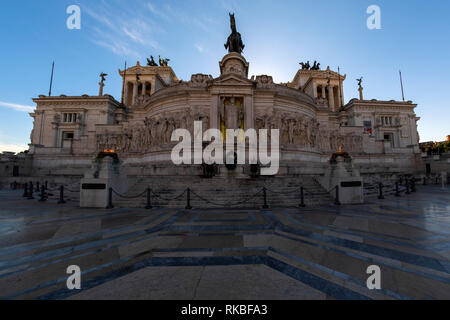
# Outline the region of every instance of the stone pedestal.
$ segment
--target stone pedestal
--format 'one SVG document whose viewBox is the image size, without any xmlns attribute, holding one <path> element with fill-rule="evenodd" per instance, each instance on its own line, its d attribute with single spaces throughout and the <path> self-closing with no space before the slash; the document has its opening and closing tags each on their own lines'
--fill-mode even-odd
<svg viewBox="0 0 450 320">
<path fill-rule="evenodd" d="M 106 208 L 108 205 L 108 198 L 109 188 L 116 189 L 120 181 L 118 165 L 112 156 L 107 156 L 102 159 L 95 159 L 92 168 L 85 174 L 85 178 L 81 180 L 80 189 L 80 207 L 89 208 Z"/>
<path fill-rule="evenodd" d="M 330 190 L 338 185 L 339 189 L 339 199 L 341 204 L 359 204 L 364 203 L 364 198 L 363 181 L 358 170 L 355 169 L 351 158 L 347 153 L 338 153 L 333 155 L 329 167 L 326 171 L 325 175 L 320 182 L 325 189 Z M 334 190 L 330 193 L 335 198 L 336 193 Z"/>
</svg>

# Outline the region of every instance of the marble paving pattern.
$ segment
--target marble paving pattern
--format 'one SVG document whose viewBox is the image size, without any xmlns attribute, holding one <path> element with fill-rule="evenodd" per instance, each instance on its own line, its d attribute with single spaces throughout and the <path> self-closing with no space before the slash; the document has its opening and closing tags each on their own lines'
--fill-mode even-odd
<svg viewBox="0 0 450 320">
<path fill-rule="evenodd" d="M 167 209 L 117 209 L 105 210 L 81 209 L 72 204 L 59 205 L 22 199 L 20 192 L 0 191 L 0 299 L 192 299 L 196 300 L 223 299 L 243 300 L 252 299 L 450 299 L 450 189 L 443 190 L 436 186 L 420 186 L 417 193 L 399 198 L 392 197 L 358 206 L 325 206 L 296 209 L 242 210 L 236 209 L 187 210 Z M 71 291 L 66 288 L 67 268 L 71 265 L 78 265 L 82 271 L 82 289 Z M 379 265 L 382 273 L 382 290 L 368 290 L 366 268 L 371 265 Z"/>
</svg>

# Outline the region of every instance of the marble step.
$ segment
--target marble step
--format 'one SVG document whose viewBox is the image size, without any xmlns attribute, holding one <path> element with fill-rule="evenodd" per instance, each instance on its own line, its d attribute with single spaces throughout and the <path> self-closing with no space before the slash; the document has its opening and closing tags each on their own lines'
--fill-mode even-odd
<svg viewBox="0 0 450 320">
<path fill-rule="evenodd" d="M 241 180 L 237 179 L 231 180 L 220 178 L 207 179 L 197 178 L 190 179 L 175 177 L 172 179 L 161 179 L 157 177 L 149 179 L 141 179 L 123 196 L 128 197 L 139 194 L 149 187 L 159 196 L 152 195 L 152 205 L 166 207 L 185 207 L 187 195 L 185 193 L 181 198 L 174 200 L 173 198 L 181 194 L 188 186 L 192 189 L 191 200 L 192 207 L 216 207 L 221 204 L 225 206 L 236 203 L 246 201 L 242 206 L 249 205 L 247 206 L 259 207 L 263 205 L 263 196 L 261 191 L 263 187 L 267 187 L 267 201 L 269 205 L 290 206 L 298 206 L 300 202 L 300 191 L 299 189 L 302 185 L 305 189 L 305 204 L 310 205 L 329 204 L 333 202 L 332 196 L 325 194 L 325 190 L 311 177 L 302 177 L 267 179 Z M 113 199 L 114 205 L 125 207 L 141 207 L 146 205 L 146 196 L 136 199 L 123 198 L 115 196 Z M 207 200 L 214 203 L 206 202 L 196 196 L 196 194 Z M 254 198 L 248 199 L 257 193 L 260 193 Z"/>
</svg>

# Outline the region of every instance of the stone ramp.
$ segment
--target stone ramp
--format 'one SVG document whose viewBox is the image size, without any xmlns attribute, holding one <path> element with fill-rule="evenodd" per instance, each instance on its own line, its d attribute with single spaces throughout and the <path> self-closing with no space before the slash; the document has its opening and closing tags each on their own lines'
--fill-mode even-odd
<svg viewBox="0 0 450 320">
<path fill-rule="evenodd" d="M 449 299 L 450 283 L 448 216 L 449 192 L 428 186 L 423 192 L 407 197 L 387 199 L 381 204 L 368 204 L 360 206 L 325 206 L 301 209 L 238 210 L 185 210 L 163 209 L 152 210 L 115 208 L 111 210 L 83 209 L 67 204 L 62 208 L 51 203 L 23 202 L 19 192 L 0 193 L 0 201 L 3 205 L 1 220 L 5 230 L 0 236 L 0 299 L 189 299 L 200 300 L 223 299 L 237 300 L 256 299 Z M 66 288 L 66 268 L 71 265 L 79 265 L 82 271 L 82 291 L 71 291 Z M 366 288 L 367 268 L 371 265 L 379 265 L 382 271 L 382 290 L 370 290 Z"/>
<path fill-rule="evenodd" d="M 157 207 L 182 208 L 186 207 L 187 201 L 187 187 L 191 190 L 191 206 L 195 208 L 223 208 L 227 207 L 244 208 L 261 208 L 264 204 L 264 195 L 263 188 L 266 188 L 267 205 L 271 207 L 298 207 L 301 202 L 301 193 L 300 188 L 304 187 L 304 201 L 307 206 L 332 204 L 334 200 L 312 176 L 283 177 L 261 177 L 253 179 L 243 179 L 220 177 L 207 178 L 195 177 L 181 177 L 173 176 L 169 177 L 141 178 L 128 192 L 122 195 L 114 194 L 113 199 L 114 205 L 120 207 L 145 207 L 147 202 L 146 189 L 151 187 L 151 205 Z"/>
</svg>

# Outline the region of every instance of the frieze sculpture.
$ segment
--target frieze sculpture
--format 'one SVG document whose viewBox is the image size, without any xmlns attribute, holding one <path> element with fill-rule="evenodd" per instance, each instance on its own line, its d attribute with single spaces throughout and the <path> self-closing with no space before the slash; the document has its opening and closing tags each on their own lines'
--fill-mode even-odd
<svg viewBox="0 0 450 320">
<path fill-rule="evenodd" d="M 119 153 L 142 153 L 157 150 L 165 150 L 171 146 L 171 138 L 173 131 L 179 128 L 188 129 L 193 136 L 194 121 L 201 121 L 204 131 L 208 129 L 210 120 L 208 112 L 200 107 L 194 107 L 169 114 L 164 113 L 145 118 L 142 122 L 130 123 L 123 127 L 122 133 L 105 133 L 97 135 L 97 151 L 108 150 L 114 150 Z M 363 136 L 357 132 L 347 133 L 339 132 L 339 129 L 323 127 L 317 120 L 309 116 L 298 113 L 282 112 L 271 109 L 264 114 L 257 115 L 255 119 L 255 128 L 259 133 L 259 129 L 280 129 L 280 144 L 285 148 L 307 148 L 329 153 L 338 151 L 340 146 L 347 152 L 354 153 L 363 153 Z M 243 112 L 238 118 L 241 122 L 244 116 Z"/>
<path fill-rule="evenodd" d="M 242 40 L 241 35 L 237 30 L 236 25 L 234 13 L 233 14 L 229 13 L 230 19 L 230 25 L 232 33 L 231 34 L 228 38 L 227 43 L 224 45 L 226 50 L 227 48 L 229 52 L 230 53 L 235 52 L 241 55 L 245 47 Z"/>
<path fill-rule="evenodd" d="M 260 76 L 256 76 L 255 80 L 258 88 L 274 88 L 275 86 L 272 76 L 262 75 Z"/>
<path fill-rule="evenodd" d="M 189 86 L 192 87 L 207 87 L 213 81 L 213 77 L 210 75 L 200 74 L 196 74 L 191 76 L 191 81 L 189 82 Z"/>
<path fill-rule="evenodd" d="M 355 133 L 344 134 L 339 133 L 335 130 L 329 130 L 321 127 L 317 120 L 301 114 L 287 113 L 282 113 L 274 111 L 268 114 L 257 116 L 255 122 L 257 130 L 264 129 L 280 129 L 280 144 L 286 146 L 291 146 L 303 148 L 314 148 L 324 152 L 337 152 L 340 145 L 348 152 L 359 153 L 363 151 L 362 141 L 362 136 Z"/>
<path fill-rule="evenodd" d="M 166 114 L 162 114 L 152 117 L 148 117 L 141 123 L 129 125 L 124 127 L 122 133 L 107 133 L 97 135 L 97 151 L 108 150 L 113 150 L 119 153 L 139 153 L 146 152 L 157 149 L 164 149 L 164 146 L 170 146 L 172 133 L 179 128 L 188 129 L 193 134 L 194 121 L 202 121 L 204 131 L 209 128 L 209 116 L 205 113 L 198 111 L 192 113 L 188 110 L 172 114 L 169 116 Z"/>
</svg>

